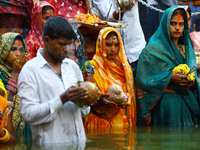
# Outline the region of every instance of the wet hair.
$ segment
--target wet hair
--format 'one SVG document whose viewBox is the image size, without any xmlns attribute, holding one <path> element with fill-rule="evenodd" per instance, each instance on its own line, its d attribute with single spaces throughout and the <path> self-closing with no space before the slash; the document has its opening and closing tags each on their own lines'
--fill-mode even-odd
<svg viewBox="0 0 200 150">
<path fill-rule="evenodd" d="M 180 14 L 183 18 L 184 14 L 184 9 L 183 8 L 180 8 L 176 9 L 173 13 L 171 18 L 175 16 L 179 13 L 180 13 Z"/>
<path fill-rule="evenodd" d="M 67 39 L 67 40 L 71 40 L 76 38 L 76 35 L 72 27 L 68 21 L 64 18 L 59 16 L 55 16 L 57 17 L 52 17 L 48 19 L 43 28 L 43 39 L 46 35 L 47 36 L 52 40 L 59 38 L 59 37 L 63 37 Z"/>
<path fill-rule="evenodd" d="M 117 36 L 118 39 L 118 36 L 116 32 L 112 31 L 110 32 L 109 32 L 105 39 L 106 39 L 110 36 L 113 35 Z"/>
<path fill-rule="evenodd" d="M 49 6 L 44 6 L 42 9 L 42 15 L 44 15 L 45 14 L 47 10 L 53 10 L 54 11 L 53 7 Z"/>
</svg>

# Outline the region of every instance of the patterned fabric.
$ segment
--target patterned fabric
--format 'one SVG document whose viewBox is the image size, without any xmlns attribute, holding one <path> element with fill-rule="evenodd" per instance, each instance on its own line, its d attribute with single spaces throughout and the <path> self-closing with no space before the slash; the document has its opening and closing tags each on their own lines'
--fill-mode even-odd
<svg viewBox="0 0 200 150">
<path fill-rule="evenodd" d="M 0 87 L 4 92 L 5 93 L 4 98 L 8 99 L 7 98 L 7 92 L 5 88 L 5 86 L 0 78 Z"/>
<path fill-rule="evenodd" d="M 0 94 L 0 103 L 1 101 L 0 106 L 1 109 L 0 110 L 3 111 L 4 111 L 4 113 L 3 117 L 1 121 L 1 125 L 0 123 L 1 128 L 3 128 L 7 127 L 8 117 L 8 113 L 7 115 L 8 109 L 6 108 L 7 106 L 7 92 L 5 88 L 5 86 L 2 81 L 0 78 L 0 88 L 5 92 L 3 93 L 5 94 L 3 98 Z"/>
<path fill-rule="evenodd" d="M 78 45 L 77 49 L 75 53 L 75 57 L 76 56 L 74 60 L 79 66 L 82 71 L 85 72 L 81 69 L 83 69 L 84 65 L 87 61 L 85 54 L 84 46 L 85 42 L 84 38 L 79 29 L 76 27 L 72 25 L 72 27 L 74 31 L 79 42 L 79 47 Z M 86 71 L 88 75 L 89 76 L 94 74 L 94 68 L 91 64 L 87 67 Z"/>
<path fill-rule="evenodd" d="M 45 6 L 49 6 L 53 8 L 54 10 L 54 7 L 47 2 L 46 1 L 42 1 L 37 3 L 33 6 L 31 17 L 32 20 L 31 25 L 31 29 L 29 33 L 28 32 L 28 37 L 26 39 L 27 48 L 28 60 L 32 59 L 32 58 L 36 57 L 37 50 L 40 48 L 43 48 L 43 44 L 42 31 L 42 8 Z M 56 16 L 56 12 L 54 15 Z"/>
<path fill-rule="evenodd" d="M 18 27 L 24 27 L 26 24 L 26 27 L 30 27 L 30 22 L 31 22 L 30 18 L 31 10 L 33 6 L 33 1 L 31 0 L 0 0 L 0 12 L 1 20 L 0 25 L 3 25 L 5 28 L 5 25 L 11 27 L 16 27 L 15 24 Z M 9 17 L 8 19 L 8 14 L 15 16 L 15 15 L 19 18 L 20 18 L 19 16 L 23 17 L 24 20 L 21 19 L 19 20 L 15 18 L 16 19 L 12 21 L 13 17 Z M 12 23 L 7 21 L 5 22 L 3 22 L 2 18 L 6 19 L 11 21 L 13 22 Z M 20 22 L 23 21 L 23 24 Z M 25 19 L 25 24 L 24 22 Z"/>
<path fill-rule="evenodd" d="M 32 16 L 31 30 L 29 33 L 27 38 L 26 39 L 27 48 L 28 60 L 32 59 L 32 58 L 36 57 L 37 52 L 39 48 L 43 48 L 44 42 L 43 44 L 42 31 L 42 8 L 45 6 L 52 6 L 50 7 L 55 8 L 47 2 L 46 1 L 42 1 L 37 3 L 36 3 L 33 8 L 31 18 Z M 85 42 L 84 39 L 84 38 L 79 30 L 74 26 L 72 26 L 75 33 L 80 44 L 78 47 L 76 52 L 75 53 L 74 61 L 78 64 L 81 69 L 86 60 L 85 53 L 83 46 Z M 54 14 L 56 17 L 56 12 Z"/>
<path fill-rule="evenodd" d="M 62 16 L 68 20 L 68 19 L 73 18 L 77 14 L 82 13 L 86 14 L 87 12 L 86 6 L 85 5 L 83 1 L 85 0 L 45 0 L 54 6 L 58 12 L 58 15 L 61 16 Z"/>
<path fill-rule="evenodd" d="M 185 10 L 183 13 L 184 23 L 184 30 L 182 38 L 183 38 L 185 49 L 185 59 L 172 40 L 170 34 L 170 22 L 173 12 L 179 7 L 176 6 L 166 9 L 161 19 L 160 25 L 155 33 L 151 38 L 148 44 L 142 52 L 139 58 L 136 75 L 136 79 L 135 79 L 137 88 L 138 108 L 138 123 L 145 124 L 149 125 L 152 121 L 153 125 L 166 126 L 194 126 L 197 122 L 198 117 L 200 113 L 199 106 L 199 98 L 196 96 L 199 95 L 199 84 L 197 84 L 193 87 L 186 90 L 187 87 L 184 87 L 176 84 L 170 83 L 171 75 L 174 68 L 180 64 L 187 64 L 191 69 L 196 63 L 195 54 L 190 41 L 189 37 L 189 33 L 187 17 Z M 164 91 L 169 88 L 175 91 L 174 93 Z M 195 72 L 196 79 L 196 83 L 198 83 L 197 72 Z"/>
<path fill-rule="evenodd" d="M 10 78 L 12 70 L 12 68 L 11 68 L 5 64 L 7 58 L 10 52 L 12 46 L 16 38 L 18 37 L 22 40 L 24 45 L 24 49 L 26 49 L 26 45 L 24 41 L 22 36 L 20 34 L 16 33 L 9 32 L 4 34 L 3 34 L 0 41 L 1 44 L 0 49 L 0 77 L 6 88 L 9 77 Z M 21 113 L 20 110 L 18 94 L 13 97 L 14 104 L 13 109 L 13 114 L 12 119 L 14 128 L 17 135 L 23 133 L 23 128 L 24 130 L 25 123 L 22 119 Z"/>
<path fill-rule="evenodd" d="M 94 83 L 96 83 L 102 93 L 107 93 L 108 88 L 113 84 L 118 84 L 128 96 L 129 100 L 129 106 L 124 107 L 120 107 L 116 106 L 115 108 L 110 108 L 102 106 L 101 109 L 96 108 L 96 111 L 100 114 L 99 117 L 98 117 L 91 113 L 87 116 L 84 118 L 86 128 L 107 127 L 120 127 L 135 126 L 136 120 L 136 106 L 134 84 L 133 76 L 131 68 L 127 60 L 126 54 L 123 45 L 119 32 L 116 29 L 108 27 L 101 30 L 98 37 L 96 47 L 96 53 L 93 58 L 90 62 L 94 67 L 95 68 L 94 79 Z M 106 57 L 107 56 L 105 46 L 105 38 L 107 37 L 108 33 L 112 32 L 112 31 L 117 33 L 120 44 L 120 47 L 119 54 L 116 58 L 116 59 L 118 63 L 117 64 L 115 60 L 107 60 Z"/>
</svg>

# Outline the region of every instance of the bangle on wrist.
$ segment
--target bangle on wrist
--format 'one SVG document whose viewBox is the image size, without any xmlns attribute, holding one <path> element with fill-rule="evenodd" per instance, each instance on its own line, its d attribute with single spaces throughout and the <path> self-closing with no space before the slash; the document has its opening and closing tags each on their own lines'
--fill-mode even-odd
<svg viewBox="0 0 200 150">
<path fill-rule="evenodd" d="M 17 81 L 11 78 L 9 78 L 8 83 L 10 85 L 16 88 L 19 87 L 17 85 Z"/>
<path fill-rule="evenodd" d="M 18 83 L 17 82 L 15 79 L 11 78 L 9 78 L 9 82 L 10 81 L 14 83 Z"/>
<path fill-rule="evenodd" d="M 13 87 L 13 86 L 8 84 L 6 87 L 6 89 L 10 91 L 15 94 L 17 93 L 17 88 Z"/>
<path fill-rule="evenodd" d="M 125 97 L 125 101 L 122 103 L 121 104 L 123 107 L 128 101 L 128 99 L 126 95 Z"/>
<path fill-rule="evenodd" d="M 7 129 L 3 128 L 4 132 L 5 130 L 5 135 L 2 137 L 0 137 L 0 143 L 7 143 L 5 142 L 9 141 L 10 137 L 10 135 Z"/>
</svg>

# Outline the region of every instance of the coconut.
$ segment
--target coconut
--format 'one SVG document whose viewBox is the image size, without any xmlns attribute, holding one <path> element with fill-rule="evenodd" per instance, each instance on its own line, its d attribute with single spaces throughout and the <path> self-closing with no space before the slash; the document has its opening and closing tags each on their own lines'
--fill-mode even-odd
<svg viewBox="0 0 200 150">
<path fill-rule="evenodd" d="M 88 91 L 88 96 L 87 103 L 93 104 L 92 103 L 96 100 L 97 100 L 100 94 L 100 92 L 99 88 L 96 86 L 97 85 L 92 82 L 86 81 L 83 82 L 78 82 L 79 87 L 81 87 Z"/>
<path fill-rule="evenodd" d="M 108 92 L 110 95 L 108 99 L 110 101 L 112 101 L 118 104 L 123 104 L 121 103 L 125 102 L 126 98 L 125 100 L 126 96 L 122 89 L 119 85 L 115 84 L 114 84 L 110 86 L 108 90 Z"/>
</svg>

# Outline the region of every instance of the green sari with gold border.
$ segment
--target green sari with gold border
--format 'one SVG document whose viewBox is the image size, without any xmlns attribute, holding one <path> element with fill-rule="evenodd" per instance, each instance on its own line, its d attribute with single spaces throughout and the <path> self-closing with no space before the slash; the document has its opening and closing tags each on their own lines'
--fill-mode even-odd
<svg viewBox="0 0 200 150">
<path fill-rule="evenodd" d="M 9 54 L 13 44 L 16 38 L 20 38 L 22 40 L 24 47 L 24 51 L 22 52 L 26 52 L 26 45 L 21 35 L 17 33 L 8 32 L 8 33 L 2 35 L 0 39 L 0 78 L 6 87 L 8 83 L 8 81 L 11 76 L 12 68 L 6 65 L 6 60 Z M 12 116 L 12 120 L 13 124 L 17 139 L 23 135 L 27 136 L 31 136 L 31 131 L 30 126 L 26 125 L 22 117 L 19 103 L 19 99 L 18 94 L 15 94 L 13 97 L 14 107 L 13 105 Z"/>
</svg>

